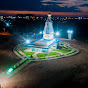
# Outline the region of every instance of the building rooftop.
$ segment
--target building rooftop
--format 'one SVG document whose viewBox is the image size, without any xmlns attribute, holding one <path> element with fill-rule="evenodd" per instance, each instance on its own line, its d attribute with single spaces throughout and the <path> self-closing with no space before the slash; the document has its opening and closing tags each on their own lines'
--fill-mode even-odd
<svg viewBox="0 0 88 88">
<path fill-rule="evenodd" d="M 48 40 L 41 39 L 37 40 L 26 46 L 32 47 L 43 48 L 47 48 L 47 49 L 53 45 L 54 44 L 58 42 L 60 42 L 60 40 L 52 39 L 54 40 Z"/>
</svg>

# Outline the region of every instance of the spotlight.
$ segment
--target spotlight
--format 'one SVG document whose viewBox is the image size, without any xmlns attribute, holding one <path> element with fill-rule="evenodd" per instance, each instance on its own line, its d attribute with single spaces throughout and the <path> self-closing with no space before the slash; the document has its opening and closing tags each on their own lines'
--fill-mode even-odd
<svg viewBox="0 0 88 88">
<path fill-rule="evenodd" d="M 10 74 L 13 70 L 13 68 L 10 68 L 7 72 L 7 74 Z"/>
<path fill-rule="evenodd" d="M 42 31 L 40 31 L 40 34 L 42 34 Z"/>
<path fill-rule="evenodd" d="M 71 30 L 66 31 L 68 32 L 68 39 L 71 39 L 72 37 L 72 35 L 73 31 Z"/>
<path fill-rule="evenodd" d="M 56 36 L 60 35 L 60 33 L 58 32 L 56 32 Z"/>
<path fill-rule="evenodd" d="M 26 40 L 27 45 L 29 43 L 31 42 L 28 40 Z"/>
<path fill-rule="evenodd" d="M 68 30 L 68 33 L 73 33 L 73 31 L 72 30 Z"/>
</svg>

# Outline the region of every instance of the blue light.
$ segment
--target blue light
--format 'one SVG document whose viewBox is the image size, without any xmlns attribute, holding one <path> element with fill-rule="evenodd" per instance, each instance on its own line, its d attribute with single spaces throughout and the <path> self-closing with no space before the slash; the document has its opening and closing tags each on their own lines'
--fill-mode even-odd
<svg viewBox="0 0 88 88">
<path fill-rule="evenodd" d="M 40 34 L 42 34 L 42 31 L 40 31 Z"/>
<path fill-rule="evenodd" d="M 6 26 L 9 27 L 10 26 L 9 23 L 6 23 Z"/>
<path fill-rule="evenodd" d="M 71 30 L 66 31 L 68 32 L 68 39 L 72 39 L 72 35 L 73 31 Z"/>
<path fill-rule="evenodd" d="M 29 43 L 31 42 L 28 40 L 26 40 L 27 45 Z"/>
<path fill-rule="evenodd" d="M 56 32 L 56 36 L 59 36 L 61 34 L 58 32 Z"/>
<path fill-rule="evenodd" d="M 72 30 L 68 30 L 67 32 L 72 34 L 74 32 Z"/>
</svg>

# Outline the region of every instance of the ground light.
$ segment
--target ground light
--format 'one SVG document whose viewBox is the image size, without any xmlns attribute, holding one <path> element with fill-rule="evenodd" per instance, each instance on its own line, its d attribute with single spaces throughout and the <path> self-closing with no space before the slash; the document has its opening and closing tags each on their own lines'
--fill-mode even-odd
<svg viewBox="0 0 88 88">
<path fill-rule="evenodd" d="M 10 74 L 13 70 L 13 68 L 10 68 L 7 72 L 7 74 Z"/>
<path fill-rule="evenodd" d="M 31 59 L 29 59 L 30 57 L 29 56 L 27 57 L 22 61 L 18 64 L 20 65 L 15 65 L 9 69 L 8 68 L 7 74 L 9 74 L 21 66 L 25 63 Z"/>
</svg>

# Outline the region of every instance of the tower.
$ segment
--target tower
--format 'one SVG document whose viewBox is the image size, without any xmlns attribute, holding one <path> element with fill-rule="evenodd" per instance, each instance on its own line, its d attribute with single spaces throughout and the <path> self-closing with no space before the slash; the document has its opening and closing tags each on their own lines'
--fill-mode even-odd
<svg viewBox="0 0 88 88">
<path fill-rule="evenodd" d="M 72 35 L 73 31 L 72 30 L 68 30 L 68 39 L 72 39 Z"/>
<path fill-rule="evenodd" d="M 44 29 L 43 34 L 43 38 L 49 40 L 53 39 L 54 37 L 54 33 L 53 24 L 51 18 L 51 14 L 48 14 L 47 20 L 46 20 Z"/>
</svg>

